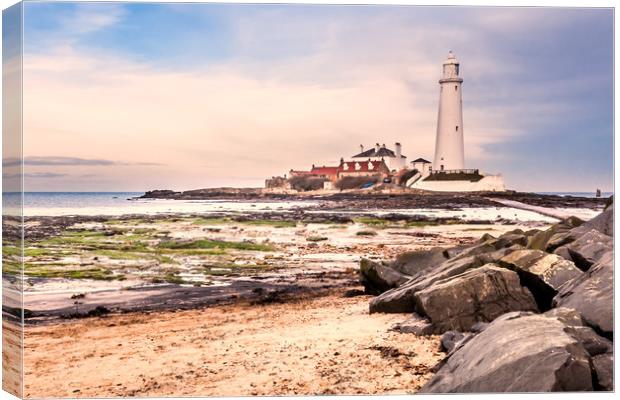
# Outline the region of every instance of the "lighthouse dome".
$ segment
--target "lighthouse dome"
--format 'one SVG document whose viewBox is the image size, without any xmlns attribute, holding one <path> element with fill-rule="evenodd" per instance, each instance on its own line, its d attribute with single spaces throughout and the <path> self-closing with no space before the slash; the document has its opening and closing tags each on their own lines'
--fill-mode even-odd
<svg viewBox="0 0 620 400">
<path fill-rule="evenodd" d="M 444 64 L 458 64 L 458 62 L 455 55 L 452 51 L 449 51 L 446 61 L 445 60 Z"/>
</svg>

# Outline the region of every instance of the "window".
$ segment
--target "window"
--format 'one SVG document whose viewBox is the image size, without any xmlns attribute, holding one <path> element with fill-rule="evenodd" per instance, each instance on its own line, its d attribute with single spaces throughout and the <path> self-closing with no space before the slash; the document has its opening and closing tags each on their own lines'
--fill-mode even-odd
<svg viewBox="0 0 620 400">
<path fill-rule="evenodd" d="M 443 171 L 444 169 L 444 165 L 440 165 L 440 170 Z"/>
<path fill-rule="evenodd" d="M 459 90 L 458 89 L 458 85 L 455 85 L 455 91 Z"/>
<path fill-rule="evenodd" d="M 456 129 L 457 133 L 459 129 L 458 125 L 457 124 Z"/>
</svg>

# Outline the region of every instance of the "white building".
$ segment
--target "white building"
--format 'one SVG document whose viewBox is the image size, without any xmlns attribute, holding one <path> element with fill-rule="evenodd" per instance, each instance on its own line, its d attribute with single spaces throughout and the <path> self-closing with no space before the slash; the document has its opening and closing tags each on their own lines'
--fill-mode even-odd
<svg viewBox="0 0 620 400">
<path fill-rule="evenodd" d="M 408 183 L 410 187 L 424 190 L 461 192 L 468 191 L 505 191 L 505 186 L 501 175 L 491 175 L 482 173 L 477 169 L 464 169 L 464 146 L 461 87 L 463 80 L 460 76 L 459 63 L 451 50 L 443 64 L 442 76 L 439 81 L 440 87 L 440 96 L 436 137 L 435 157 L 433 163 L 433 168 L 424 169 L 426 160 L 418 159 L 411 164 L 420 172 L 420 176 L 412 177 Z"/>
<path fill-rule="evenodd" d="M 426 160 L 423 158 L 419 158 L 411 162 L 411 169 L 415 169 L 419 171 L 422 177 L 426 177 L 427 176 L 431 173 L 432 169 L 432 164 L 430 161 Z"/>
<path fill-rule="evenodd" d="M 402 148 L 401 144 L 397 142 L 395 145 L 395 150 L 388 149 L 385 144 L 380 146 L 377 142 L 375 146 L 365 151 L 363 145 L 360 145 L 360 153 L 353 156 L 352 157 L 354 161 L 360 160 L 361 161 L 384 161 L 391 172 L 398 171 L 406 167 L 407 165 L 406 156 L 402 155 Z"/>
<path fill-rule="evenodd" d="M 446 60 L 443 64 L 443 72 L 442 77 L 439 81 L 440 85 L 440 95 L 436 139 L 435 155 L 433 168 L 436 170 L 457 170 L 464 169 L 464 152 L 463 129 L 462 106 L 461 85 L 463 80 L 459 75 L 459 63 L 454 54 L 450 51 Z"/>
</svg>

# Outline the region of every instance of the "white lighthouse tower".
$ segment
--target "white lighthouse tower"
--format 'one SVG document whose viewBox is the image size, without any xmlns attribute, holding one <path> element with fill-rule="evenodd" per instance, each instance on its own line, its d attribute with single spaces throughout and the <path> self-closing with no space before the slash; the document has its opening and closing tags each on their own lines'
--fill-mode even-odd
<svg viewBox="0 0 620 400">
<path fill-rule="evenodd" d="M 436 137 L 435 155 L 434 159 L 433 168 L 436 171 L 447 170 L 459 170 L 464 169 L 464 151 L 463 130 L 461 85 L 463 80 L 459 75 L 459 63 L 451 50 L 443 64 L 443 70 L 442 77 L 439 81 L 440 85 L 440 96 Z"/>
</svg>

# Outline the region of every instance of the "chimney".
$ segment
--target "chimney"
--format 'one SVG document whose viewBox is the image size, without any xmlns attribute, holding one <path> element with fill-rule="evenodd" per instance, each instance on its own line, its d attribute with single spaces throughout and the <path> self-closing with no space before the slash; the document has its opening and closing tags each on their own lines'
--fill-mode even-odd
<svg viewBox="0 0 620 400">
<path fill-rule="evenodd" d="M 376 143 L 375 147 L 375 151 L 378 152 L 380 150 L 380 146 L 379 143 Z"/>
<path fill-rule="evenodd" d="M 395 145 L 395 154 L 397 159 L 400 159 L 401 157 L 401 151 L 402 153 L 401 144 L 398 142 L 396 142 Z"/>
<path fill-rule="evenodd" d="M 364 147 L 361 143 L 360 145 L 360 151 L 361 153 L 364 152 Z"/>
</svg>

